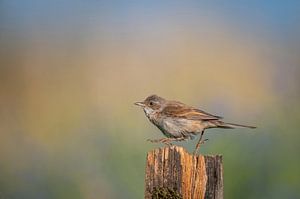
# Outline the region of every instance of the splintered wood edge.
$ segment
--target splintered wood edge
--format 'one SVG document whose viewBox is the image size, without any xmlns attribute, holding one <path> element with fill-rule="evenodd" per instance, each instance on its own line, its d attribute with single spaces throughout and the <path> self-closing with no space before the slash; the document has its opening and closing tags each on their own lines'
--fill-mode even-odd
<svg viewBox="0 0 300 199">
<path fill-rule="evenodd" d="M 181 194 L 183 198 L 200 198 L 216 196 L 223 196 L 223 187 L 222 164 L 222 155 L 210 156 L 206 156 L 200 155 L 194 156 L 188 153 L 184 148 L 176 146 L 172 146 L 170 147 L 158 148 L 148 152 L 147 155 L 145 185 L 145 198 L 151 198 L 151 194 L 155 187 L 164 187 L 173 189 Z M 222 197 L 214 197 L 218 199 Z"/>
</svg>

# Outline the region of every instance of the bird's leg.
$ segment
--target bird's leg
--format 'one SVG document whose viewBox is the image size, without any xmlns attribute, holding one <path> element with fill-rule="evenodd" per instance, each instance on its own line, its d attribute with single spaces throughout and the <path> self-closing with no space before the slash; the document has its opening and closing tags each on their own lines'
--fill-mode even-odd
<svg viewBox="0 0 300 199">
<path fill-rule="evenodd" d="M 149 141 L 153 143 L 161 142 L 162 143 L 167 145 L 168 146 L 172 146 L 172 143 L 169 142 L 176 141 L 182 141 L 188 138 L 183 137 L 180 137 L 178 138 L 163 138 L 154 140 L 148 139 L 146 140 Z"/>
<path fill-rule="evenodd" d="M 209 139 L 202 140 L 203 135 L 204 133 L 204 129 L 201 133 L 199 140 L 193 153 L 193 155 L 196 155 L 199 148 L 201 144 L 206 143 L 204 142 L 208 140 Z"/>
<path fill-rule="evenodd" d="M 146 140 L 153 143 L 157 143 L 160 142 L 167 145 L 167 146 L 171 146 L 173 144 L 169 142 L 173 141 L 169 139 L 171 138 L 160 138 L 162 139 L 158 139 L 150 140 L 152 139 L 148 139 Z"/>
<path fill-rule="evenodd" d="M 166 139 L 161 142 L 169 146 L 173 145 L 172 144 L 172 143 L 169 142 L 176 141 L 182 141 L 188 139 L 184 137 L 179 137 L 177 138 L 164 138 Z"/>
<path fill-rule="evenodd" d="M 162 142 L 167 138 L 163 138 L 159 139 L 147 139 L 147 141 L 154 143 Z"/>
<path fill-rule="evenodd" d="M 172 142 L 171 138 L 164 138 L 161 142 L 164 144 L 168 146 L 172 146 L 171 140 Z"/>
</svg>

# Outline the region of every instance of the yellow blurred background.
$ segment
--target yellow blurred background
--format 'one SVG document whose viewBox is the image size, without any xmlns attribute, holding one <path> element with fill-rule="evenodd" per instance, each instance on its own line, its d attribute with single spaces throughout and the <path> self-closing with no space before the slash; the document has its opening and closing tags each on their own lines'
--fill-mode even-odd
<svg viewBox="0 0 300 199">
<path fill-rule="evenodd" d="M 299 198 L 300 178 L 299 166 L 300 162 L 299 107 L 300 86 L 299 82 L 300 72 L 300 24 L 299 3 L 295 1 L 266 3 L 255 1 L 244 3 L 236 1 L 226 3 L 186 1 L 129 1 L 108 2 L 100 1 L 19 1 L 1 0 L 0 8 L 0 198 L 8 199 L 19 198 L 104 198 L 143 198 L 145 158 L 147 151 L 159 146 L 145 141 L 149 138 L 158 138 L 163 136 L 158 129 L 148 122 L 141 110 L 134 106 L 133 102 L 142 100 L 150 94 L 157 94 L 169 99 L 176 99 L 215 114 L 225 116 L 225 121 L 259 126 L 257 130 L 208 130 L 205 136 L 210 140 L 200 149 L 203 154 L 223 154 L 224 164 L 225 198 Z M 195 140 L 179 144 L 191 151 L 195 144 Z"/>
</svg>

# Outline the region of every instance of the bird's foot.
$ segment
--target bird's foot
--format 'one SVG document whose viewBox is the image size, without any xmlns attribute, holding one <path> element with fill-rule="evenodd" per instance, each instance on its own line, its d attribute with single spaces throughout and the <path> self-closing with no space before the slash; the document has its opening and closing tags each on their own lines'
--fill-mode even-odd
<svg viewBox="0 0 300 199">
<path fill-rule="evenodd" d="M 164 138 L 161 142 L 169 147 L 173 145 L 172 142 L 171 144 L 172 139 Z"/>
<path fill-rule="evenodd" d="M 163 142 L 165 138 L 160 138 L 162 139 L 147 139 L 147 141 L 154 143 Z"/>
<path fill-rule="evenodd" d="M 207 139 L 203 139 L 205 140 L 200 140 L 197 144 L 195 149 L 193 153 L 194 156 L 196 156 L 201 145 L 205 143 L 205 142 L 209 140 Z"/>
<path fill-rule="evenodd" d="M 147 139 L 146 141 L 154 143 L 160 142 L 160 139 Z"/>
<path fill-rule="evenodd" d="M 208 139 L 205 139 L 201 141 L 200 144 L 200 145 L 206 143 L 204 142 L 208 141 Z"/>
<path fill-rule="evenodd" d="M 154 140 L 150 139 L 147 139 L 147 141 L 154 143 L 159 143 L 159 142 L 164 144 L 168 146 L 172 146 L 172 145 L 171 141 L 173 140 L 166 138 L 163 138 L 159 139 L 152 139 Z"/>
</svg>

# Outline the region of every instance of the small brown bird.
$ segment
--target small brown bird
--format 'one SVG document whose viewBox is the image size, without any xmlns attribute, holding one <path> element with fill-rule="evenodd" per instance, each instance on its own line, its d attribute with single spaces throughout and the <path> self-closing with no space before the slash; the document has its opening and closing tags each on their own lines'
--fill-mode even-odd
<svg viewBox="0 0 300 199">
<path fill-rule="evenodd" d="M 161 142 L 170 146 L 172 141 L 181 141 L 189 139 L 193 139 L 196 135 L 200 134 L 200 138 L 196 146 L 194 151 L 194 155 L 196 154 L 201 144 L 208 140 L 206 139 L 202 140 L 205 129 L 214 128 L 219 128 L 232 129 L 238 127 L 253 128 L 257 127 L 230 123 L 226 123 L 222 121 L 222 117 L 210 114 L 199 109 L 189 106 L 177 101 L 167 100 L 163 98 L 156 95 L 151 95 L 142 102 L 136 102 L 135 105 L 141 106 L 149 120 L 162 131 L 162 133 L 168 138 L 157 139 L 159 140 L 147 140 L 153 142 Z"/>
</svg>

